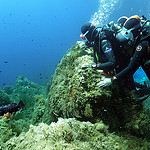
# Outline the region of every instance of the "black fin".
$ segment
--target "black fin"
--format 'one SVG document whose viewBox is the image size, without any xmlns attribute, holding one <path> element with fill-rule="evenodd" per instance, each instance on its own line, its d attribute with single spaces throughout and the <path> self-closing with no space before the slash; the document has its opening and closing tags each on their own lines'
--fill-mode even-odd
<svg viewBox="0 0 150 150">
<path fill-rule="evenodd" d="M 150 94 L 147 95 L 139 98 L 138 99 L 136 102 L 136 104 L 140 104 L 141 103 L 145 100 L 150 96 Z"/>
</svg>

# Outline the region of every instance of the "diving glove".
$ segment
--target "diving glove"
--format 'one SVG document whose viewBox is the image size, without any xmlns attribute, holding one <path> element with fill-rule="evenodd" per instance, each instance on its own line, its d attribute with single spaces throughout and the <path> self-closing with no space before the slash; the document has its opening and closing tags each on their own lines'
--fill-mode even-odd
<svg viewBox="0 0 150 150">
<path fill-rule="evenodd" d="M 112 83 L 112 79 L 110 78 L 105 78 L 97 84 L 97 86 L 102 87 L 110 86 Z"/>
<path fill-rule="evenodd" d="M 86 63 L 82 65 L 82 69 L 91 68 L 94 70 L 98 69 L 97 68 L 97 67 L 96 63 L 90 64 Z"/>
<path fill-rule="evenodd" d="M 83 68 L 81 69 L 91 68 L 91 64 L 87 63 L 83 64 L 81 68 Z"/>
</svg>

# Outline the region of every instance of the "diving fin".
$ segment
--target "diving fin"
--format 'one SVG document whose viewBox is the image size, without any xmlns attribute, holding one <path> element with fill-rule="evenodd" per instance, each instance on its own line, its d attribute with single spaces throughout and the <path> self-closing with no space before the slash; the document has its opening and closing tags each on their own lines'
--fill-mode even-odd
<svg viewBox="0 0 150 150">
<path fill-rule="evenodd" d="M 136 104 L 139 104 L 146 100 L 150 95 L 150 92 L 149 94 L 139 98 L 138 99 L 136 102 Z"/>
</svg>

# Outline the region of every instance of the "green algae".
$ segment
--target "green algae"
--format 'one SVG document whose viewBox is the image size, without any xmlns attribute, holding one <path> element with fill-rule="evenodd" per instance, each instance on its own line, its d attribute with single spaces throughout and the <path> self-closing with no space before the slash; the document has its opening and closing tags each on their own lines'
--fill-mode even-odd
<svg viewBox="0 0 150 150">
<path fill-rule="evenodd" d="M 35 98 L 34 113 L 33 111 L 32 122 L 33 124 L 37 124 L 41 122 L 42 122 L 42 118 L 44 114 L 45 110 L 45 100 L 43 96 L 44 95 L 36 95 Z"/>
<path fill-rule="evenodd" d="M 8 120 L 4 118 L 3 118 L 1 119 L 0 120 L 0 136 L 1 134 L 0 139 L 0 149 L 4 148 L 2 149 L 4 149 L 5 142 L 15 135 L 15 134 L 12 130 L 12 128 L 10 124 L 9 125 L 9 120 Z"/>
<path fill-rule="evenodd" d="M 101 72 L 90 69 L 92 68 L 82 69 L 82 65 L 85 63 L 93 64 L 93 53 L 91 47 L 90 49 L 84 46 L 81 48 L 79 48 L 82 42 L 77 42 L 77 45 L 68 50 L 67 54 L 63 57 L 56 70 L 52 82 L 51 87 L 48 98 L 49 105 L 46 109 L 46 113 L 50 116 L 53 116 L 48 124 L 52 121 L 57 120 L 58 117 L 68 118 L 73 117 L 77 118 L 81 120 L 88 120 L 94 123 L 98 120 L 103 120 L 104 124 L 109 125 L 111 131 L 120 130 L 120 129 L 128 132 L 132 134 L 143 136 L 149 131 L 149 119 L 147 115 L 143 104 L 135 105 L 135 102 L 137 99 L 134 93 L 129 91 L 123 87 L 122 88 L 115 86 L 104 88 L 100 88 L 96 85 L 101 79 L 106 77 Z"/>
<path fill-rule="evenodd" d="M 12 115 L 10 119 L 9 117 L 8 119 L 1 116 L 0 121 L 0 145 L 1 147 L 5 147 L 5 142 L 15 135 L 17 136 L 22 132 L 27 132 L 29 129 L 30 124 L 36 124 L 36 122 L 40 121 L 40 119 L 35 117 L 36 115 L 37 117 L 39 113 L 40 112 L 36 109 L 42 106 L 40 102 L 40 106 L 37 106 L 37 102 L 39 104 L 35 95 L 39 94 L 43 94 L 41 95 L 45 96 L 45 87 L 43 87 L 37 84 L 30 81 L 22 75 L 18 77 L 14 86 L 10 87 L 6 87 L 1 91 L 0 92 L 1 93 L 0 98 L 0 102 L 4 103 L 2 104 L 4 105 L 12 103 L 18 103 L 21 99 L 25 105 L 25 106 L 26 107 Z M 37 107 L 37 108 L 35 108 L 35 104 Z"/>
<path fill-rule="evenodd" d="M 52 149 L 56 150 L 65 149 L 71 150 L 75 149 L 86 150 L 135 150 L 144 149 L 142 150 L 150 149 L 150 144 L 147 139 L 150 139 L 149 133 L 150 129 L 149 119 L 143 104 L 135 105 L 136 97 L 133 91 L 129 92 L 125 87 L 112 86 L 104 88 L 99 88 L 96 84 L 106 77 L 102 73 L 102 71 L 95 71 L 90 68 L 82 70 L 82 65 L 85 63 L 93 64 L 93 49 L 85 47 L 83 42 L 77 42 L 77 45 L 68 50 L 60 62 L 46 90 L 33 83 L 21 76 L 16 82 L 16 86 L 11 95 L 19 95 L 22 91 L 26 95 L 21 96 L 28 107 L 28 111 L 22 111 L 20 115 L 18 114 L 14 120 L 14 124 L 9 122 L 10 128 L 15 133 L 8 138 L 5 146 L 7 150 L 36 149 Z M 20 123 L 24 130 L 16 131 L 18 123 Z M 29 131 L 24 128 L 25 122 L 26 121 L 26 125 Z M 44 94 L 49 92 L 47 98 Z M 22 84 L 23 80 L 25 80 L 25 84 Z M 17 101 L 19 101 L 19 96 L 17 96 Z M 30 106 L 30 102 L 34 104 Z M 15 97 L 11 98 L 11 100 Z"/>
<path fill-rule="evenodd" d="M 144 140 L 130 135 L 124 134 L 121 135 L 121 136 L 114 133 L 110 133 L 107 126 L 101 121 L 97 123 L 93 124 L 89 122 L 79 121 L 73 118 L 65 119 L 59 118 L 57 122 L 55 123 L 53 122 L 49 125 L 42 123 L 41 123 L 37 126 L 30 125 L 30 130 L 26 133 L 22 133 L 19 137 L 15 137 L 10 140 L 6 143 L 7 150 L 20 150 L 25 149 L 23 150 L 32 149 L 42 150 L 46 149 L 61 150 L 61 149 L 66 150 L 104 150 L 131 150 L 146 149 L 150 148 L 150 143 L 148 143 Z"/>
<path fill-rule="evenodd" d="M 1 90 L 0 91 L 0 106 L 6 105 L 10 103 L 11 103 L 10 98 L 8 94 Z"/>
</svg>

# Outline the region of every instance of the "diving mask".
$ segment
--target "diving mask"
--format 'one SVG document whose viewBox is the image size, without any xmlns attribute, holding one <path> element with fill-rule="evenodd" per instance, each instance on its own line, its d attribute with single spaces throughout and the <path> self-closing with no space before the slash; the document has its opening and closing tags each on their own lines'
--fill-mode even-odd
<svg viewBox="0 0 150 150">
<path fill-rule="evenodd" d="M 86 34 L 81 34 L 80 37 L 81 38 L 84 40 L 86 40 L 86 36 L 89 32 L 89 30 L 84 33 Z"/>
</svg>

